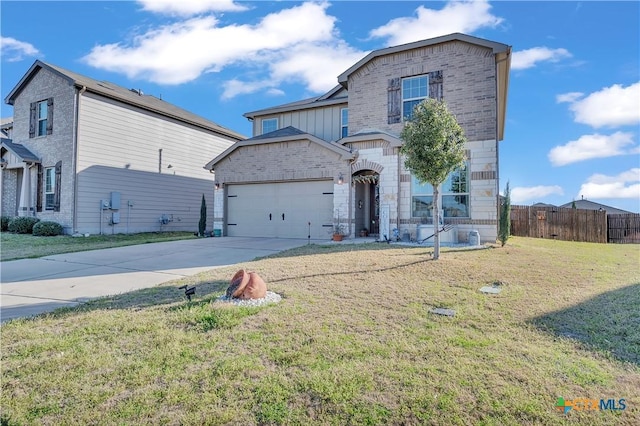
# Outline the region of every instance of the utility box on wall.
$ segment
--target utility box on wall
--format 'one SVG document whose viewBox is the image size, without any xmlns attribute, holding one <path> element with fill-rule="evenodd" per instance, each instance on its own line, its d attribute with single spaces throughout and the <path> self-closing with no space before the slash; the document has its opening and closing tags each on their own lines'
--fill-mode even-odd
<svg viewBox="0 0 640 426">
<path fill-rule="evenodd" d="M 119 224 L 120 222 L 120 213 L 118 212 L 112 212 L 112 216 L 111 221 L 112 224 Z"/>
<path fill-rule="evenodd" d="M 117 210 L 120 209 L 121 199 L 121 193 L 119 192 L 111 192 L 111 200 L 110 205 L 111 203 L 111 209 Z"/>
</svg>

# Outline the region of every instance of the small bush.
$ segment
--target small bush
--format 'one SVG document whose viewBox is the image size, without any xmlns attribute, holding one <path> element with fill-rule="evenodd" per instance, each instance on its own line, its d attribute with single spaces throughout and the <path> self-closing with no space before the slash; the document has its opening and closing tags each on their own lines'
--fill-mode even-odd
<svg viewBox="0 0 640 426">
<path fill-rule="evenodd" d="M 8 227 L 8 231 L 11 232 L 21 234 L 32 234 L 34 225 L 40 221 L 40 219 L 33 217 L 15 217 L 9 222 Z"/>
<path fill-rule="evenodd" d="M 1 224 L 0 232 L 7 232 L 9 223 L 11 221 L 12 217 L 8 216 L 0 216 L 0 226 Z"/>
<path fill-rule="evenodd" d="M 55 222 L 49 221 L 41 221 L 33 226 L 33 236 L 55 236 L 63 234 L 63 226 Z"/>
</svg>

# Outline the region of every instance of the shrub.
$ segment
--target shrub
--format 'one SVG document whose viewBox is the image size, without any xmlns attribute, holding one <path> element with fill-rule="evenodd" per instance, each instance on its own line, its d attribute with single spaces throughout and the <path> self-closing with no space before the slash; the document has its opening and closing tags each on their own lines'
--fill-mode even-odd
<svg viewBox="0 0 640 426">
<path fill-rule="evenodd" d="M 0 223 L 1 227 L 0 232 L 7 232 L 9 223 L 11 221 L 12 217 L 8 216 L 0 216 Z"/>
<path fill-rule="evenodd" d="M 41 221 L 33 226 L 33 236 L 55 236 L 63 234 L 63 226 L 55 222 L 49 221 Z"/>
<path fill-rule="evenodd" d="M 9 222 L 8 227 L 8 231 L 20 234 L 32 234 L 34 225 L 40 221 L 40 219 L 33 217 L 15 217 Z"/>
</svg>

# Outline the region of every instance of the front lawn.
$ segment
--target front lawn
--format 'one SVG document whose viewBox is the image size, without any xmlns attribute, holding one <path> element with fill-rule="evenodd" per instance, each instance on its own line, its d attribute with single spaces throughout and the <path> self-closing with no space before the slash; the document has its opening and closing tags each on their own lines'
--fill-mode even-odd
<svg viewBox="0 0 640 426">
<path fill-rule="evenodd" d="M 116 247 L 157 242 L 196 238 L 193 233 L 185 232 L 157 232 L 133 234 L 93 235 L 86 237 L 74 237 L 67 235 L 48 237 L 36 236 L 25 234 L 16 234 L 4 232 L 0 234 L 0 261 L 13 260 L 25 258 L 34 258 L 58 254 Z"/>
<path fill-rule="evenodd" d="M 6 424 L 161 424 L 424 425 L 561 425 L 565 424 L 640 425 L 640 246 L 579 243 L 511 237 L 506 247 L 478 250 L 442 251 L 440 261 L 429 261 L 429 249 L 380 244 L 358 245 L 310 245 L 236 266 L 217 269 L 150 289 L 95 301 L 75 309 L 65 309 L 30 320 L 16 320 L 2 324 L 1 358 L 2 416 Z M 256 271 L 266 280 L 269 289 L 284 296 L 280 304 L 257 308 L 241 308 L 213 303 L 240 266 Z M 574 409 L 565 414 L 556 408 L 558 399 L 625 399 L 626 410 L 589 411 Z M 196 296 L 189 304 L 178 286 L 197 284 Z M 454 317 L 434 315 L 429 309 L 438 307 L 456 310 Z M 482 294 L 478 288 L 496 284 L 503 290 L 498 295 Z"/>
</svg>

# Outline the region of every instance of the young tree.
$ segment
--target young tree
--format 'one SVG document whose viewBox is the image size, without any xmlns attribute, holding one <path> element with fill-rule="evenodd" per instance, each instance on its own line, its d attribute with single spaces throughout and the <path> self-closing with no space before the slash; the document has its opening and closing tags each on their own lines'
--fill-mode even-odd
<svg viewBox="0 0 640 426">
<path fill-rule="evenodd" d="M 502 203 L 500 207 L 499 230 L 498 237 L 502 247 L 505 245 L 509 237 L 510 233 L 510 224 L 511 226 L 510 216 L 511 205 L 510 198 L 510 191 L 509 182 L 507 182 L 504 192 L 504 198 Z"/>
<path fill-rule="evenodd" d="M 203 193 L 202 197 L 200 215 L 199 226 L 198 228 L 200 237 L 204 237 L 205 232 L 206 228 L 206 219 L 207 211 L 205 197 Z"/>
<path fill-rule="evenodd" d="M 405 157 L 405 166 L 417 179 L 421 184 L 430 183 L 433 187 L 434 260 L 438 260 L 439 256 L 440 241 L 439 236 L 439 208 L 438 204 L 439 186 L 451 172 L 463 165 L 465 160 L 465 151 L 464 146 L 466 139 L 464 132 L 454 116 L 450 113 L 445 102 L 429 98 L 417 105 L 413 112 L 413 117 L 407 121 L 401 133 L 401 138 L 404 143 L 400 150 Z"/>
</svg>

